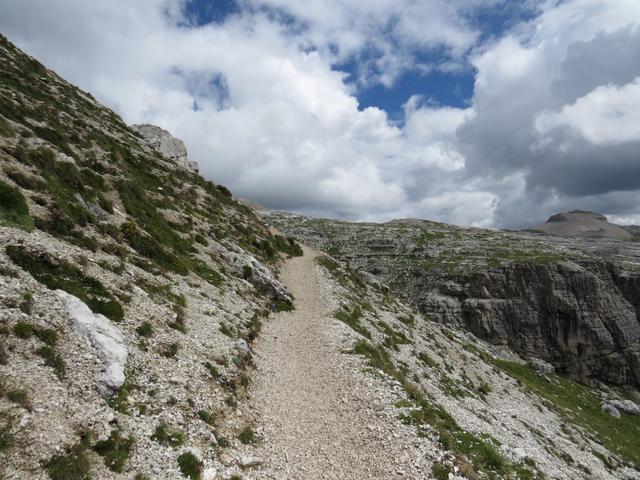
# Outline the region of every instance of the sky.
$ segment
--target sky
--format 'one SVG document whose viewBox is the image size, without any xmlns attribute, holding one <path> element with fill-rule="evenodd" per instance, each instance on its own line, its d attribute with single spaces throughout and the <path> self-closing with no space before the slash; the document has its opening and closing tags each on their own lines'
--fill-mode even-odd
<svg viewBox="0 0 640 480">
<path fill-rule="evenodd" d="M 84 0 L 5 0 L 0 3 L 0 31 L 21 48 L 119 113 L 126 122 L 158 124 L 186 142 L 190 158 L 198 162 L 203 176 L 230 188 L 235 194 L 271 208 L 335 218 L 384 221 L 396 218 L 423 218 L 470 226 L 522 228 L 539 224 L 554 213 L 578 208 L 597 211 L 622 224 L 640 224 L 640 1 L 632 0 L 157 0 L 90 2 Z"/>
</svg>

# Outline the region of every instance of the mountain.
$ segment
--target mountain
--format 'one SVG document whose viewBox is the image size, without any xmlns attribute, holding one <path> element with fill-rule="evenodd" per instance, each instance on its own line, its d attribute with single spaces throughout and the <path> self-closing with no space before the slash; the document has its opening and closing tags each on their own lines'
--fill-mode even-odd
<svg viewBox="0 0 640 480">
<path fill-rule="evenodd" d="M 351 224 L 255 210 L 237 201 L 226 187 L 203 180 L 182 141 L 154 125 L 127 126 L 117 115 L 0 37 L 0 478 L 71 480 L 104 479 L 412 478 L 458 479 L 640 478 L 637 443 L 640 427 L 636 346 L 640 244 L 603 239 L 569 239 L 526 233 L 484 231 L 413 220 L 380 224 Z M 328 254 L 300 245 L 292 236 Z"/>
<path fill-rule="evenodd" d="M 231 422 L 223 420 L 246 395 L 250 347 L 262 321 L 274 310 L 291 308 L 291 299 L 275 274 L 282 255 L 299 254 L 299 245 L 273 233 L 248 207 L 234 201 L 227 188 L 204 180 L 188 157 L 183 143 L 156 127 L 127 127 L 118 116 L 0 37 L 0 398 L 0 478 L 89 478 L 132 478 L 179 478 L 183 470 L 177 458 L 189 463 L 191 450 L 180 453 L 179 447 L 200 451 L 198 462 L 206 464 L 216 458 L 215 444 L 231 443 L 251 419 L 233 414 Z"/>
<path fill-rule="evenodd" d="M 634 237 L 633 233 L 626 228 L 615 224 L 609 223 L 606 217 L 595 212 L 579 210 L 574 210 L 569 212 L 556 214 L 552 216 L 543 224 L 534 228 L 534 229 L 548 234 L 562 236 L 580 236 L 596 238 L 609 238 L 621 240 L 632 240 Z"/>
</svg>

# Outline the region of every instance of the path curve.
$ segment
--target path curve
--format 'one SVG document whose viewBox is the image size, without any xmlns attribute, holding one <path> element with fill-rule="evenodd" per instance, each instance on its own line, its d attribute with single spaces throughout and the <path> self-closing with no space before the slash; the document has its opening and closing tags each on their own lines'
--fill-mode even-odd
<svg viewBox="0 0 640 480">
<path fill-rule="evenodd" d="M 291 259 L 284 266 L 281 278 L 295 298 L 295 311 L 273 315 L 264 326 L 255 351 L 257 371 L 251 393 L 253 405 L 257 412 L 257 425 L 261 440 L 253 452 L 266 460 L 262 466 L 247 472 L 246 478 L 277 479 L 368 479 L 425 478 L 428 461 L 424 446 L 411 427 L 400 424 L 393 406 L 394 396 L 389 385 L 364 373 L 362 360 L 353 355 L 340 353 L 340 346 L 344 337 L 342 324 L 336 325 L 331 314 L 335 307 L 330 298 L 330 289 L 320 269 L 314 262 L 317 253 L 305 247 L 304 256 Z"/>
</svg>

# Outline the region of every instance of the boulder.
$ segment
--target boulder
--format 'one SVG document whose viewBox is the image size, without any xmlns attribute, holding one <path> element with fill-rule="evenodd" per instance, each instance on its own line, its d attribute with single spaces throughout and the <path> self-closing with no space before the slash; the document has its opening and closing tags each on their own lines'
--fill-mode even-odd
<svg viewBox="0 0 640 480">
<path fill-rule="evenodd" d="M 98 388 L 102 396 L 107 397 L 116 392 L 125 382 L 125 375 L 124 371 L 128 354 L 121 331 L 108 319 L 102 315 L 93 313 L 86 304 L 76 297 L 62 290 L 56 290 L 56 294 L 65 304 L 70 322 L 73 328 L 85 338 L 96 351 L 103 364 L 103 369 Z"/>
<path fill-rule="evenodd" d="M 532 368 L 538 372 L 546 375 L 555 373 L 555 367 L 549 363 L 542 360 L 538 358 L 533 357 L 529 357 L 527 360 L 527 364 Z"/>
<path fill-rule="evenodd" d="M 620 418 L 621 415 L 619 410 L 609 401 L 605 401 L 601 406 L 602 411 L 616 418 Z"/>
<path fill-rule="evenodd" d="M 624 413 L 628 415 L 640 415 L 640 406 L 634 402 L 630 400 L 610 400 L 605 403 L 607 403 L 615 408 L 619 411 Z"/>
</svg>

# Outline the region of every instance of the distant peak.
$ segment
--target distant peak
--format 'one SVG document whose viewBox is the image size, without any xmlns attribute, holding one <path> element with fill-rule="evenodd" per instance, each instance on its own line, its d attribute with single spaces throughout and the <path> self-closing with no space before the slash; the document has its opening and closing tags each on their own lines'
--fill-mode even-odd
<svg viewBox="0 0 640 480">
<path fill-rule="evenodd" d="M 560 222 L 564 222 L 569 221 L 572 219 L 581 218 L 588 218 L 609 223 L 608 222 L 608 218 L 596 212 L 585 210 L 581 210 L 578 209 L 567 212 L 555 214 L 550 217 L 549 218 L 546 223 Z"/>
<path fill-rule="evenodd" d="M 534 228 L 552 235 L 567 236 L 592 237 L 599 238 L 609 238 L 621 240 L 630 240 L 632 236 L 631 232 L 623 227 L 612 223 L 609 223 L 607 217 L 596 212 L 585 210 L 573 210 L 568 212 L 560 213 L 551 216 L 544 224 Z"/>
</svg>

